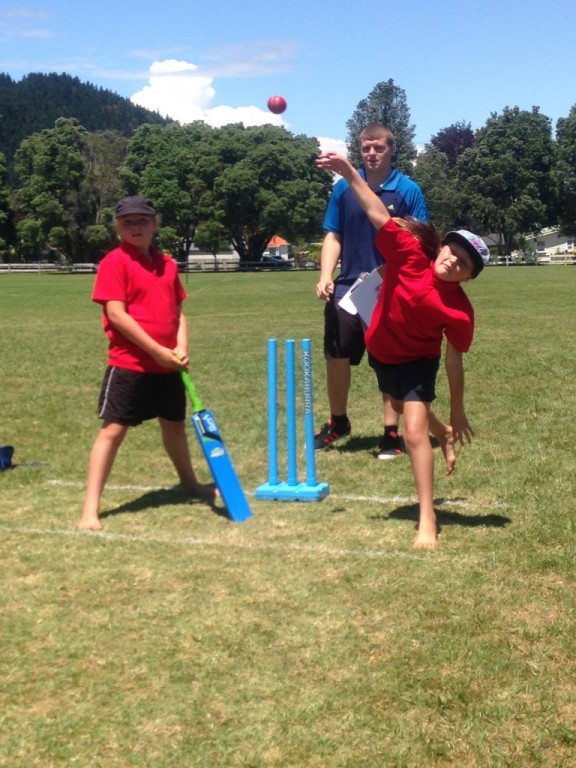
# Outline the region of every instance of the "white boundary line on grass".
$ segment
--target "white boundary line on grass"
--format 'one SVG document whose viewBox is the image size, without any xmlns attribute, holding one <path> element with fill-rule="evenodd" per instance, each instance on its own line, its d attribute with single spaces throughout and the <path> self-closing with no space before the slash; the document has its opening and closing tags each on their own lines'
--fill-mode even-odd
<svg viewBox="0 0 576 768">
<path fill-rule="evenodd" d="M 181 536 L 138 535 L 106 532 L 82 532 L 74 530 L 38 528 L 22 526 L 8 526 L 0 524 L 0 532 L 8 534 L 16 534 L 61 537 L 94 537 L 111 541 L 123 542 L 165 544 L 181 546 L 208 546 L 232 548 L 248 551 L 269 551 L 278 550 L 315 555 L 330 555 L 336 557 L 421 559 L 422 553 L 401 550 L 361 548 L 357 549 L 342 549 L 312 545 L 290 544 L 283 542 L 277 544 L 258 541 L 243 541 L 230 542 L 225 536 L 216 538 Z M 416 503 L 415 497 L 392 496 L 388 497 L 353 495 L 331 495 L 331 498 L 342 501 L 388 503 Z M 458 562 L 469 564 L 478 564 L 494 558 L 493 553 L 480 557 L 467 555 L 447 554 L 437 549 L 433 552 L 435 561 Z M 156 491 L 172 490 L 173 486 L 168 487 L 108 484 L 107 490 Z M 46 482 L 51 485 L 79 488 L 85 487 L 84 482 L 53 479 Z M 472 508 L 480 506 L 457 499 L 453 500 L 440 498 L 436 502 L 467 508 Z M 491 502 L 490 507 L 501 507 L 505 505 L 500 502 Z"/>
<path fill-rule="evenodd" d="M 391 496 L 389 497 L 331 494 L 327 497 L 338 500 L 355 501 L 367 501 L 379 503 L 416 503 L 416 497 Z M 157 492 L 168 491 L 172 490 L 175 486 L 150 486 L 134 484 L 106 484 L 106 490 L 111 491 L 120 491 Z M 53 479 L 46 482 L 51 485 L 55 485 L 65 487 L 84 488 L 86 484 L 81 482 Z M 246 496 L 254 496 L 254 493 L 246 492 Z"/>
<path fill-rule="evenodd" d="M 17 534 L 41 536 L 103 539 L 114 542 L 126 542 L 140 544 L 166 544 L 180 546 L 210 546 L 250 551 L 271 551 L 278 550 L 284 553 L 288 551 L 306 554 L 313 556 L 324 555 L 343 558 L 347 557 L 371 559 L 382 558 L 395 558 L 421 560 L 423 555 L 431 554 L 436 561 L 457 562 L 464 564 L 479 564 L 495 558 L 493 554 L 482 557 L 476 557 L 468 555 L 447 554 L 438 549 L 428 552 L 424 550 L 420 553 L 391 549 L 387 550 L 362 548 L 356 549 L 340 549 L 320 546 L 280 543 L 246 542 L 232 542 L 219 538 L 204 538 L 185 536 L 140 535 L 115 533 L 105 531 L 93 532 L 83 532 L 75 530 L 48 529 L 19 526 L 8 526 L 0 525 L 0 532 L 7 534 Z"/>
<path fill-rule="evenodd" d="M 339 501 L 366 502 L 371 502 L 385 504 L 395 503 L 406 504 L 417 504 L 417 497 L 412 497 L 396 495 L 387 497 L 349 494 L 336 494 L 330 493 L 327 498 Z M 123 490 L 145 492 L 157 492 L 173 490 L 174 486 L 151 486 L 132 484 L 107 484 L 106 489 L 111 491 L 118 490 Z M 457 507 L 472 509 L 485 505 L 476 504 L 460 499 L 453 499 L 440 497 L 435 499 L 435 503 L 439 505 L 444 504 Z M 81 482 L 54 479 L 48 480 L 48 484 L 66 487 L 84 488 L 86 484 Z M 490 501 L 490 507 L 498 509 L 507 506 L 501 501 Z M 254 496 L 254 493 L 246 492 L 247 496 Z"/>
</svg>

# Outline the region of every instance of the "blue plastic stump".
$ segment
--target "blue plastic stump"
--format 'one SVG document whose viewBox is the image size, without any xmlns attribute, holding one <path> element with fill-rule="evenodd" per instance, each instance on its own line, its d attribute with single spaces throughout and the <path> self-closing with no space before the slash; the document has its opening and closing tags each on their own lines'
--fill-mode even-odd
<svg viewBox="0 0 576 768">
<path fill-rule="evenodd" d="M 286 340 L 285 345 L 287 448 L 287 482 L 278 482 L 277 428 L 277 347 L 275 339 L 268 339 L 268 443 L 269 471 L 268 482 L 258 487 L 255 492 L 255 498 L 262 500 L 293 501 L 319 501 L 328 495 L 330 486 L 326 483 L 317 483 L 315 468 L 311 354 L 311 343 L 309 339 L 302 340 L 303 396 L 304 402 L 304 428 L 306 451 L 306 482 L 298 482 L 297 469 L 295 359 L 295 340 Z"/>
</svg>

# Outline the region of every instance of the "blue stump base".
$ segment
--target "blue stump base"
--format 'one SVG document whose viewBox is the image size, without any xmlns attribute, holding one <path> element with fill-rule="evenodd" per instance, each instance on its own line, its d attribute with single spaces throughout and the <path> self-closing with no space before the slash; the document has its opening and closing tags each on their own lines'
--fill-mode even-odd
<svg viewBox="0 0 576 768">
<path fill-rule="evenodd" d="M 285 482 L 274 484 L 266 483 L 255 489 L 255 498 L 261 500 L 292 501 L 319 501 L 326 497 L 329 493 L 329 483 L 319 483 L 315 485 L 309 485 L 305 483 L 301 483 L 294 485 L 290 485 Z"/>
</svg>

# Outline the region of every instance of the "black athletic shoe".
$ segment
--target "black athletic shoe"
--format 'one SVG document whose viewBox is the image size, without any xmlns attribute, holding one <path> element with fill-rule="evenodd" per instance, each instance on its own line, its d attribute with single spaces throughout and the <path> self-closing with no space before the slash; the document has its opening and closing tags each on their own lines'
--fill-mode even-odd
<svg viewBox="0 0 576 768">
<path fill-rule="evenodd" d="M 335 441 L 350 435 L 351 431 L 351 425 L 348 420 L 345 430 L 341 432 L 336 431 L 333 421 L 330 418 L 321 428 L 314 438 L 314 446 L 315 452 L 329 447 Z"/>
<path fill-rule="evenodd" d="M 404 452 L 402 440 L 396 432 L 391 432 L 387 435 L 384 435 L 380 442 L 378 449 L 377 458 L 381 460 L 388 460 L 396 458 Z"/>
</svg>

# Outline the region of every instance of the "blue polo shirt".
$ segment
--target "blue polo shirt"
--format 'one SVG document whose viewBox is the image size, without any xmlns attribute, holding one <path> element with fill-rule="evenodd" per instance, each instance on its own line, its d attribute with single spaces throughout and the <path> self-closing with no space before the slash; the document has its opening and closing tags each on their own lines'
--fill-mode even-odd
<svg viewBox="0 0 576 768">
<path fill-rule="evenodd" d="M 335 281 L 335 297 L 341 298 L 362 272 L 369 272 L 382 265 L 382 256 L 375 247 L 376 230 L 369 221 L 345 179 L 340 179 L 335 185 L 327 207 L 323 226 L 325 231 L 337 233 L 341 240 L 341 271 Z M 392 216 L 403 218 L 409 216 L 425 221 L 429 220 L 428 209 L 422 192 L 417 184 L 394 168 L 389 176 L 376 192 L 384 202 Z M 364 169 L 358 172 L 365 179 Z"/>
</svg>

